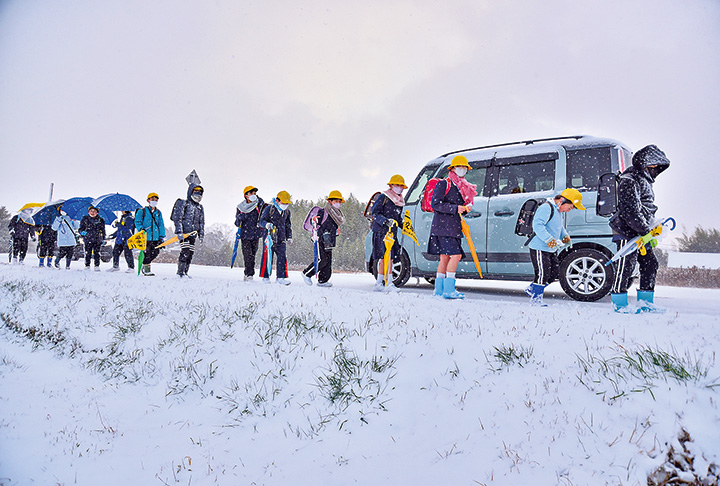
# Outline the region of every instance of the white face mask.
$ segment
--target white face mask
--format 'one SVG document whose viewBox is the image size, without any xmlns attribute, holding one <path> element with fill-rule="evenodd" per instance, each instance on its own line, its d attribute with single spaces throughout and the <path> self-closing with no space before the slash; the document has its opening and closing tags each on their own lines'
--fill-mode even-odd
<svg viewBox="0 0 720 486">
<path fill-rule="evenodd" d="M 332 207 L 339 209 L 341 205 L 341 203 L 339 202 L 334 202 L 330 204 L 332 205 Z"/>
<path fill-rule="evenodd" d="M 155 208 L 157 205 L 158 201 L 148 201 L 149 206 L 153 208 Z"/>
<path fill-rule="evenodd" d="M 392 191 L 399 195 L 404 191 L 404 188 L 401 186 L 394 185 L 396 186 L 392 186 Z"/>
<path fill-rule="evenodd" d="M 202 199 L 202 195 L 200 194 L 193 194 L 191 197 L 191 198 L 194 202 L 199 203 Z"/>
<path fill-rule="evenodd" d="M 286 210 L 287 209 L 289 205 L 287 204 L 278 204 L 278 205 L 282 211 Z"/>
<path fill-rule="evenodd" d="M 248 195 L 248 200 L 251 202 L 255 202 L 257 199 L 257 195 L 253 194 L 252 195 Z"/>
<path fill-rule="evenodd" d="M 458 177 L 462 178 L 467 174 L 468 170 L 466 167 L 455 167 L 455 172 Z"/>
</svg>

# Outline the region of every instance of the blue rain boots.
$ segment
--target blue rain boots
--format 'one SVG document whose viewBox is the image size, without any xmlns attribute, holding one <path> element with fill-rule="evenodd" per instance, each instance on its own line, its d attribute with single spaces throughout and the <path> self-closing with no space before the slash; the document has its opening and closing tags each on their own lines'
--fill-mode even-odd
<svg viewBox="0 0 720 486">
<path fill-rule="evenodd" d="M 45 265 L 44 263 L 45 259 L 41 257 L 39 259 L 39 267 L 44 267 Z"/>
<path fill-rule="evenodd" d="M 447 277 L 443 279 L 443 291 L 442 296 L 446 299 L 464 299 L 465 295 L 455 290 L 455 286 L 456 280 L 455 278 L 447 278 Z"/>
<path fill-rule="evenodd" d="M 611 300 L 613 304 L 615 312 L 619 313 L 628 314 L 632 314 L 633 312 L 630 308 L 628 302 L 628 298 L 627 293 L 611 293 Z"/>
<path fill-rule="evenodd" d="M 434 291 L 433 296 L 440 297 L 442 297 L 444 292 L 444 285 L 445 277 L 436 277 L 434 284 Z"/>
<path fill-rule="evenodd" d="M 543 297 L 544 291 L 545 286 L 540 284 L 533 283 L 525 289 L 525 293 L 530 297 L 531 304 L 542 307 L 548 307 L 543 301 Z"/>
<path fill-rule="evenodd" d="M 662 314 L 667 310 L 654 304 L 654 291 L 645 291 L 637 290 L 638 308 L 636 313 L 655 313 Z"/>
</svg>

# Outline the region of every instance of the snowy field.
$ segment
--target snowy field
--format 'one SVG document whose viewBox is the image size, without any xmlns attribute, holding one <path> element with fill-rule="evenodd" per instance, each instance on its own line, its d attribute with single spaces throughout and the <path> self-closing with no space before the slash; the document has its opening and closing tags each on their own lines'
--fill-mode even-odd
<svg viewBox="0 0 720 486">
<path fill-rule="evenodd" d="M 469 296 L 464 302 L 433 299 L 430 284 L 413 280 L 399 294 L 372 294 L 373 278 L 366 274 L 335 274 L 331 289 L 305 286 L 298 272 L 292 272 L 290 287 L 242 281 L 242 269 L 191 266 L 192 280 L 175 279 L 173 265 L 153 264 L 157 278 L 142 278 L 132 274 L 84 271 L 78 261 L 70 271 L 35 268 L 33 256 L 25 266 L 0 265 L 0 484 L 5 485 L 553 485 L 645 485 L 684 429 L 693 441 L 686 444 L 699 477 L 705 475 L 711 463 L 720 464 L 720 366 L 717 355 L 720 339 L 720 290 L 658 287 L 655 302 L 669 309 L 665 315 L 619 315 L 612 312 L 608 298 L 594 304 L 570 301 L 555 283 L 548 291 L 548 308 L 531 307 L 521 290 L 526 284 L 514 282 L 462 282 L 457 286 Z"/>
</svg>

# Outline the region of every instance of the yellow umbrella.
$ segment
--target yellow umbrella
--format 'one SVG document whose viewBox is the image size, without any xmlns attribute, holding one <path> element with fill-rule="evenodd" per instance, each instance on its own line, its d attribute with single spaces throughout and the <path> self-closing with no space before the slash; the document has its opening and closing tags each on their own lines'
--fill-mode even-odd
<svg viewBox="0 0 720 486">
<path fill-rule="evenodd" d="M 392 248 L 395 242 L 395 239 L 392 230 L 394 225 L 391 225 L 383 240 L 385 245 L 386 250 L 384 256 L 384 266 L 385 286 L 387 287 L 389 279 L 388 274 L 389 267 L 389 263 L 391 258 L 391 254 Z"/>
<path fill-rule="evenodd" d="M 28 203 L 24 205 L 19 211 L 23 211 L 27 209 L 33 209 L 39 207 L 41 207 L 45 204 L 43 203 Z"/>
<path fill-rule="evenodd" d="M 480 277 L 483 278 L 479 262 L 473 241 L 472 240 L 469 226 L 463 217 L 461 215 L 461 228 L 463 233 L 467 240 L 469 249 L 475 265 Z"/>
</svg>

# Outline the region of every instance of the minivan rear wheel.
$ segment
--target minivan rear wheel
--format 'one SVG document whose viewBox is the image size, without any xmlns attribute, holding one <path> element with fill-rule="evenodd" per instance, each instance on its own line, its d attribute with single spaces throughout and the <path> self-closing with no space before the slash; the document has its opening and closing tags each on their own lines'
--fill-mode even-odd
<svg viewBox="0 0 720 486">
<path fill-rule="evenodd" d="M 399 261 L 393 261 L 392 276 L 393 274 L 393 283 L 396 287 L 400 287 L 406 284 L 410 277 L 410 262 L 407 254 L 403 249 Z M 375 278 L 377 278 L 377 261 L 373 259 L 372 266 L 372 273 Z"/>
<path fill-rule="evenodd" d="M 570 252 L 561 262 L 559 268 L 559 281 L 564 291 L 572 298 L 579 301 L 594 302 L 605 296 L 610 290 L 613 278 L 612 267 L 604 265 L 609 259 L 605 254 L 598 250 L 590 248 L 583 248 Z"/>
</svg>

